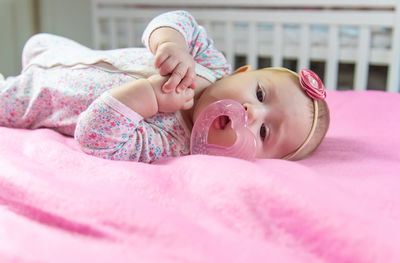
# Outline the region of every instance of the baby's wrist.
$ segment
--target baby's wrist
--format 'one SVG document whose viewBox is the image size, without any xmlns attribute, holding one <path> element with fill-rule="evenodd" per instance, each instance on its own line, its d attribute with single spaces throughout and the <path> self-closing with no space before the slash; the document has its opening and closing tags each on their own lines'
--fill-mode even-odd
<svg viewBox="0 0 400 263">
<path fill-rule="evenodd" d="M 150 49 L 153 54 L 156 54 L 160 46 L 164 44 L 171 43 L 178 45 L 176 46 L 181 46 L 186 49 L 188 48 L 185 40 L 181 33 L 179 32 L 175 29 L 168 27 L 161 27 L 152 32 L 150 36 L 149 45 Z"/>
<path fill-rule="evenodd" d="M 152 79 L 142 79 L 147 82 L 148 86 L 147 90 L 148 90 L 150 100 L 149 101 L 150 116 L 157 114 L 159 107 L 156 93 L 155 89 L 154 84 L 151 80 Z"/>
<path fill-rule="evenodd" d="M 154 90 L 151 83 L 146 79 L 138 79 L 138 80 L 124 84 L 124 85 L 109 90 L 110 95 L 133 110 L 144 118 L 154 116 L 158 111 L 158 107 L 157 98 Z"/>
<path fill-rule="evenodd" d="M 161 101 L 163 96 L 162 86 L 166 83 L 169 77 L 158 75 L 160 74 L 155 74 L 146 79 L 151 87 L 152 92 L 153 90 L 154 98 L 156 99 L 154 99 L 157 106 L 157 112 L 160 111 L 163 106 Z M 161 106 L 160 103 L 160 101 L 161 102 Z"/>
<path fill-rule="evenodd" d="M 186 44 L 185 43 L 181 43 L 169 40 L 164 40 L 166 41 L 161 42 L 158 44 L 156 52 L 157 52 L 157 50 L 161 47 L 165 45 L 168 46 L 176 48 L 182 50 L 188 50 L 188 48 Z"/>
</svg>

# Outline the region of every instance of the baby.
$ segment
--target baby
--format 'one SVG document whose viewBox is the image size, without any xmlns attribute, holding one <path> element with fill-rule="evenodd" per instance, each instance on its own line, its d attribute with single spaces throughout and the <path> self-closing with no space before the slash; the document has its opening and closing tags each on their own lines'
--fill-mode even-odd
<svg viewBox="0 0 400 263">
<path fill-rule="evenodd" d="M 239 68 L 233 73 L 223 54 L 217 50 L 205 31 L 190 14 L 184 11 L 176 11 L 163 14 L 153 19 L 146 28 L 142 40 L 146 48 L 132 48 L 102 51 L 89 49 L 73 41 L 57 36 L 42 34 L 34 36 L 26 43 L 23 53 L 23 69 L 21 75 L 0 80 L 0 126 L 23 128 L 51 128 L 66 135 L 74 136 L 85 152 L 105 159 L 151 162 L 164 158 L 189 154 L 191 129 L 199 114 L 207 105 L 222 99 L 231 99 L 241 103 L 248 114 L 248 127 L 257 139 L 257 158 L 282 158 L 290 160 L 298 160 L 309 156 L 323 140 L 329 125 L 329 114 L 322 83 L 316 86 L 307 82 L 320 80 L 307 70 L 304 77 L 284 68 L 270 68 L 255 70 L 248 66 Z M 233 145 L 236 136 L 227 119 L 218 118 L 211 127 L 208 136 L 208 143 L 226 146 Z"/>
</svg>

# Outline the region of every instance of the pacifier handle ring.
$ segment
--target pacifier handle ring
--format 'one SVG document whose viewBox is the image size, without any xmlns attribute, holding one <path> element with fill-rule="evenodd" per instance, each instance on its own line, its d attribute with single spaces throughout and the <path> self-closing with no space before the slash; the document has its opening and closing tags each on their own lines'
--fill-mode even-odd
<svg viewBox="0 0 400 263">
<path fill-rule="evenodd" d="M 245 159 L 254 159 L 255 157 L 257 145 L 255 136 L 247 127 L 247 113 L 241 104 L 233 100 L 220 100 L 208 105 L 199 115 L 193 127 L 191 138 L 191 154 L 198 154 L 221 155 Z M 218 145 L 210 144 L 207 142 L 209 130 L 214 120 L 219 117 L 224 115 L 230 118 L 232 127 L 235 131 L 237 136 L 235 143 L 228 147 Z"/>
</svg>

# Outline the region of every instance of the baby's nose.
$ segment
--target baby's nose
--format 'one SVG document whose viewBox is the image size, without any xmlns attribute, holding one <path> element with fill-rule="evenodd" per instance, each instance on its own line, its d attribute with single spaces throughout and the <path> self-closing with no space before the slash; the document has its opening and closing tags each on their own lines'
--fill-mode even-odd
<svg viewBox="0 0 400 263">
<path fill-rule="evenodd" d="M 248 119 L 248 124 L 250 125 L 254 123 L 254 122 L 262 117 L 262 109 L 259 107 L 249 104 L 243 104 L 244 109 L 247 111 Z"/>
</svg>

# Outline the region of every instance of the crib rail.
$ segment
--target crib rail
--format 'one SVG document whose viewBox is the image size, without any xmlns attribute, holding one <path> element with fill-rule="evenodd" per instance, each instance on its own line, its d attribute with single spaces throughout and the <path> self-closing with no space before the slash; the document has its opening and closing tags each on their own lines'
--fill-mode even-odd
<svg viewBox="0 0 400 263">
<path fill-rule="evenodd" d="M 247 63 L 257 68 L 260 57 L 270 57 L 272 66 L 282 66 L 284 59 L 293 59 L 297 61 L 297 70 L 304 68 L 309 68 L 311 61 L 325 61 L 325 77 L 324 81 L 328 89 L 336 89 L 337 85 L 339 63 L 355 63 L 355 72 L 353 90 L 366 90 L 370 65 L 384 65 L 388 67 L 388 74 L 386 84 L 386 91 L 396 92 L 400 91 L 399 79 L 400 71 L 400 10 L 398 1 L 376 1 L 377 3 L 370 1 L 318 1 L 307 0 L 302 3 L 287 0 L 260 2 L 262 1 L 243 1 L 237 0 L 229 2 L 229 8 L 220 1 L 201 1 L 201 7 L 198 1 L 168 1 L 168 4 L 163 1 L 117 0 L 119 1 L 93 0 L 93 15 L 94 43 L 96 48 L 116 48 L 140 45 L 140 39 L 142 31 L 151 18 L 167 10 L 182 8 L 191 12 L 214 40 L 218 48 L 224 52 L 230 62 L 234 63 L 236 55 L 241 55 L 247 57 Z M 371 31 L 377 27 L 386 28 L 391 31 L 390 45 L 385 48 L 371 46 Z M 343 48 L 340 43 L 340 29 L 344 27 L 352 27 L 358 29 L 357 45 Z M 320 26 L 327 28 L 328 40 L 325 45 L 312 45 L 310 38 L 311 32 L 315 26 Z M 296 43 L 284 44 L 283 33 L 287 26 L 296 26 L 300 33 Z M 270 29 L 269 36 L 266 41 L 266 28 Z"/>
</svg>

